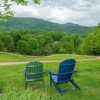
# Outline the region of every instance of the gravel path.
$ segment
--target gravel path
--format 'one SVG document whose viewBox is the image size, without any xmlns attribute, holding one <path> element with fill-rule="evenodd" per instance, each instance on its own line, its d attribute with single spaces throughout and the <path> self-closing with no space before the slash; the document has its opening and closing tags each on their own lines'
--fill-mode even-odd
<svg viewBox="0 0 100 100">
<path fill-rule="evenodd" d="M 5 65 L 12 65 L 21 64 L 25 64 L 29 62 L 32 62 L 30 61 L 24 61 L 20 62 L 0 62 L 0 66 Z M 75 60 L 78 61 L 91 60 L 100 60 L 100 57 L 96 57 L 96 58 L 83 59 Z M 42 61 L 39 61 L 44 63 L 49 62 L 61 62 L 63 60 L 46 60 Z"/>
</svg>

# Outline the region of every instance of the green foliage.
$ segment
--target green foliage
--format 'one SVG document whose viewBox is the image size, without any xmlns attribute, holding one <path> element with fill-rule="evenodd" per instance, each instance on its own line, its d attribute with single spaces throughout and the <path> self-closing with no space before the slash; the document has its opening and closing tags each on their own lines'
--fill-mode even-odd
<svg viewBox="0 0 100 100">
<path fill-rule="evenodd" d="M 45 45 L 43 52 L 43 54 L 47 55 L 52 54 L 52 50 L 50 46 L 51 45 L 46 44 L 48 45 Z"/>
<path fill-rule="evenodd" d="M 42 93 L 37 91 L 32 91 L 32 89 L 23 90 L 25 89 L 21 90 L 23 89 L 16 89 L 15 87 L 11 88 L 13 87 L 8 87 L 6 88 L 5 88 L 4 92 L 1 96 L 1 98 L 0 96 L 1 100 L 10 100 L 8 99 L 13 100 L 54 100 L 50 98 L 46 93 Z"/>
<path fill-rule="evenodd" d="M 37 56 L 46 55 L 62 53 L 63 54 L 67 53 L 70 54 L 74 53 L 79 54 L 94 54 L 99 55 L 100 53 L 100 29 L 99 27 L 95 29 L 94 30 L 88 34 L 83 36 L 84 35 L 76 34 L 69 34 L 65 32 L 56 32 L 40 31 L 24 30 L 16 31 L 6 32 L 2 32 L 2 34 L 0 34 L 0 43 L 1 47 L 0 49 L 1 51 L 16 52 L 22 54 L 32 55 Z"/>
<path fill-rule="evenodd" d="M 61 42 L 62 47 L 65 48 L 65 53 L 72 53 L 74 50 L 73 51 L 74 47 L 74 42 L 73 38 L 70 38 L 74 35 L 66 35 L 62 37 Z M 64 50 L 64 49 L 63 48 L 63 50 Z"/>
<path fill-rule="evenodd" d="M 60 35 L 59 36 L 57 32 L 57 37 L 58 37 L 60 38 L 56 38 L 56 32 L 39 32 L 37 33 L 39 34 L 35 34 L 38 32 L 35 31 L 13 31 L 15 32 L 5 33 L 4 33 L 2 37 L 3 37 L 4 42 L 5 44 L 10 42 L 6 42 L 6 40 L 4 40 L 5 37 L 9 35 L 5 35 L 8 34 L 13 37 L 13 38 L 15 45 L 15 51 L 22 54 L 37 55 L 48 55 L 52 53 L 73 53 L 74 51 L 74 39 L 70 38 L 72 37 L 75 36 L 70 34 L 59 32 Z M 59 40 L 60 41 L 55 41 L 55 40 Z M 52 37 L 55 36 L 55 38 Z M 9 49 L 7 48 L 6 48 L 7 50 Z M 76 47 L 77 49 L 77 46 Z"/>
<path fill-rule="evenodd" d="M 0 21 L 5 21 L 5 22 L 9 19 L 13 17 L 14 17 L 14 11 L 11 11 L 11 5 L 13 4 L 9 4 L 9 1 L 11 2 L 15 2 L 16 4 L 27 5 L 28 4 L 28 0 L 6 0 L 2 0 L 0 4 L 0 8 L 2 8 L 2 10 L 0 12 Z M 35 4 L 39 4 L 39 1 L 41 0 L 31 0 L 34 1 Z"/>
<path fill-rule="evenodd" d="M 59 53 L 60 46 L 60 42 L 56 41 L 52 44 L 53 53 L 54 51 L 55 54 Z"/>
<path fill-rule="evenodd" d="M 29 48 L 35 50 L 37 49 L 38 45 L 38 43 L 36 39 L 34 38 L 29 38 L 28 42 L 29 44 Z"/>
<path fill-rule="evenodd" d="M 81 46 L 81 53 L 84 54 L 89 54 L 96 55 L 100 55 L 100 27 L 97 27 L 96 29 L 88 34 L 84 40 Z"/>
<path fill-rule="evenodd" d="M 12 36 L 10 35 L 3 35 L 2 39 L 5 47 L 6 49 L 6 51 L 11 52 L 15 51 L 14 50 L 14 41 Z"/>
<path fill-rule="evenodd" d="M 18 31 L 14 31 L 12 34 L 14 42 L 15 42 L 15 48 L 17 46 L 17 42 L 22 39 L 21 35 Z"/>
<path fill-rule="evenodd" d="M 37 49 L 39 44 L 38 43 L 37 39 L 33 38 L 29 38 L 28 41 L 29 48 L 28 51 L 29 49 L 28 53 L 31 55 L 35 55 L 35 50 Z"/>
<path fill-rule="evenodd" d="M 22 54 L 28 54 L 29 45 L 28 44 L 25 40 L 19 40 L 17 44 L 17 52 L 21 53 Z"/>
<path fill-rule="evenodd" d="M 74 51 L 74 40 L 70 40 L 69 43 L 69 53 L 73 53 Z"/>
<path fill-rule="evenodd" d="M 38 30 L 45 31 L 53 31 L 58 32 L 57 35 L 53 34 L 52 33 L 52 37 L 55 41 L 59 41 L 62 37 L 60 36 L 63 36 L 58 33 L 62 32 L 73 33 L 86 34 L 86 33 L 91 31 L 92 29 L 93 31 L 93 27 L 88 27 L 75 24 L 71 23 L 61 24 L 54 23 L 47 21 L 41 20 L 43 19 L 29 18 L 14 18 L 10 19 L 6 22 L 1 22 L 0 25 L 0 29 L 3 30 L 11 31 L 14 30 L 33 30 L 40 31 Z"/>
<path fill-rule="evenodd" d="M 4 45 L 2 40 L 0 38 L 0 51 L 3 51 L 3 45 Z"/>
</svg>

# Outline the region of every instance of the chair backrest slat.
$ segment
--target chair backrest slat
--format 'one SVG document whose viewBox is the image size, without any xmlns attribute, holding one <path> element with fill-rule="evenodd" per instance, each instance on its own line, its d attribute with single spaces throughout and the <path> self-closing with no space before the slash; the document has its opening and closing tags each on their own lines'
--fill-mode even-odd
<svg viewBox="0 0 100 100">
<path fill-rule="evenodd" d="M 37 80 L 41 78 L 42 78 L 43 68 L 43 63 L 35 61 L 36 62 L 31 62 L 27 64 L 26 65 L 26 71 L 27 75 L 26 73 L 26 78 L 29 79 L 36 80 L 37 78 Z"/>
<path fill-rule="evenodd" d="M 62 82 L 70 79 L 72 75 L 72 72 L 71 74 L 67 74 L 68 73 L 74 71 L 74 69 L 76 62 L 74 59 L 68 59 L 60 63 L 59 67 L 58 76 L 58 82 Z M 63 74 L 63 75 L 62 76 L 62 74 Z M 65 74 L 65 73 L 66 73 L 66 74 Z"/>
</svg>

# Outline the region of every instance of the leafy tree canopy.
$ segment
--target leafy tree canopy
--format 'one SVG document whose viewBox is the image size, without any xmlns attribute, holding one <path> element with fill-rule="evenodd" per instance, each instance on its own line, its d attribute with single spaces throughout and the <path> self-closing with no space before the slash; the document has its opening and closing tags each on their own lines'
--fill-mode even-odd
<svg viewBox="0 0 100 100">
<path fill-rule="evenodd" d="M 99 55 L 100 55 L 100 27 L 96 27 L 98 28 L 94 28 L 96 29 L 92 31 L 93 32 L 88 33 L 81 46 L 81 53 L 86 54 Z"/>
<path fill-rule="evenodd" d="M 0 21 L 6 21 L 10 18 L 14 16 L 14 11 L 10 11 L 12 10 L 10 9 L 12 4 L 9 3 L 9 1 L 11 2 L 15 2 L 17 5 L 21 4 L 22 5 L 26 5 L 27 6 L 29 0 L 1 0 L 3 1 L 0 3 Z M 41 0 L 32 0 L 35 4 L 39 4 L 39 1 Z"/>
</svg>

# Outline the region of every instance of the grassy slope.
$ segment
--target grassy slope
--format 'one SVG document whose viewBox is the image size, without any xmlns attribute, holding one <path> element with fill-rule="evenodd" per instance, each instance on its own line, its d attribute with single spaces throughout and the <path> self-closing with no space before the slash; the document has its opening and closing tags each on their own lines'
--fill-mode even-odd
<svg viewBox="0 0 100 100">
<path fill-rule="evenodd" d="M 14 62 L 19 61 L 27 61 L 40 60 L 62 60 L 70 58 L 77 59 L 82 59 L 93 58 L 93 56 L 88 56 L 80 55 L 66 54 L 62 54 L 58 55 L 60 54 L 54 54 L 49 56 L 45 56 L 41 57 L 43 56 L 39 57 L 33 57 L 18 55 L 6 53 L 0 53 L 0 62 L 9 62 L 9 61 L 13 62 L 16 61 Z"/>
<path fill-rule="evenodd" d="M 23 56 L 14 54 L 6 53 L 0 53 L 0 62 L 4 62 L 13 61 L 27 61 L 32 60 L 32 57 Z"/>
<path fill-rule="evenodd" d="M 81 91 L 77 90 L 71 90 L 67 92 L 62 96 L 56 91 L 54 86 L 53 84 L 50 88 L 49 83 L 49 77 L 48 70 L 50 70 L 57 71 L 59 63 L 44 63 L 44 68 L 45 66 L 46 72 L 44 73 L 45 83 L 45 89 L 42 89 L 40 88 L 36 90 L 39 92 L 43 91 L 42 92 L 42 93 L 45 92 L 51 97 L 55 99 L 53 100 L 100 100 L 100 95 L 99 97 L 100 91 L 100 61 L 98 60 L 94 60 L 96 61 L 81 61 L 77 62 L 76 67 L 77 72 L 73 75 L 73 77 L 78 85 L 81 87 Z M 15 87 L 19 89 L 24 89 L 24 74 L 23 76 L 22 72 L 25 68 L 25 65 L 11 65 L 9 66 L 1 66 L 0 69 L 0 91 L 2 92 L 7 86 L 11 87 Z M 73 86 L 69 83 L 68 84 L 64 84 L 60 86 L 64 89 Z M 33 86 L 35 85 L 39 85 L 39 83 L 37 82 L 32 83 L 28 84 L 28 88 Z"/>
</svg>

